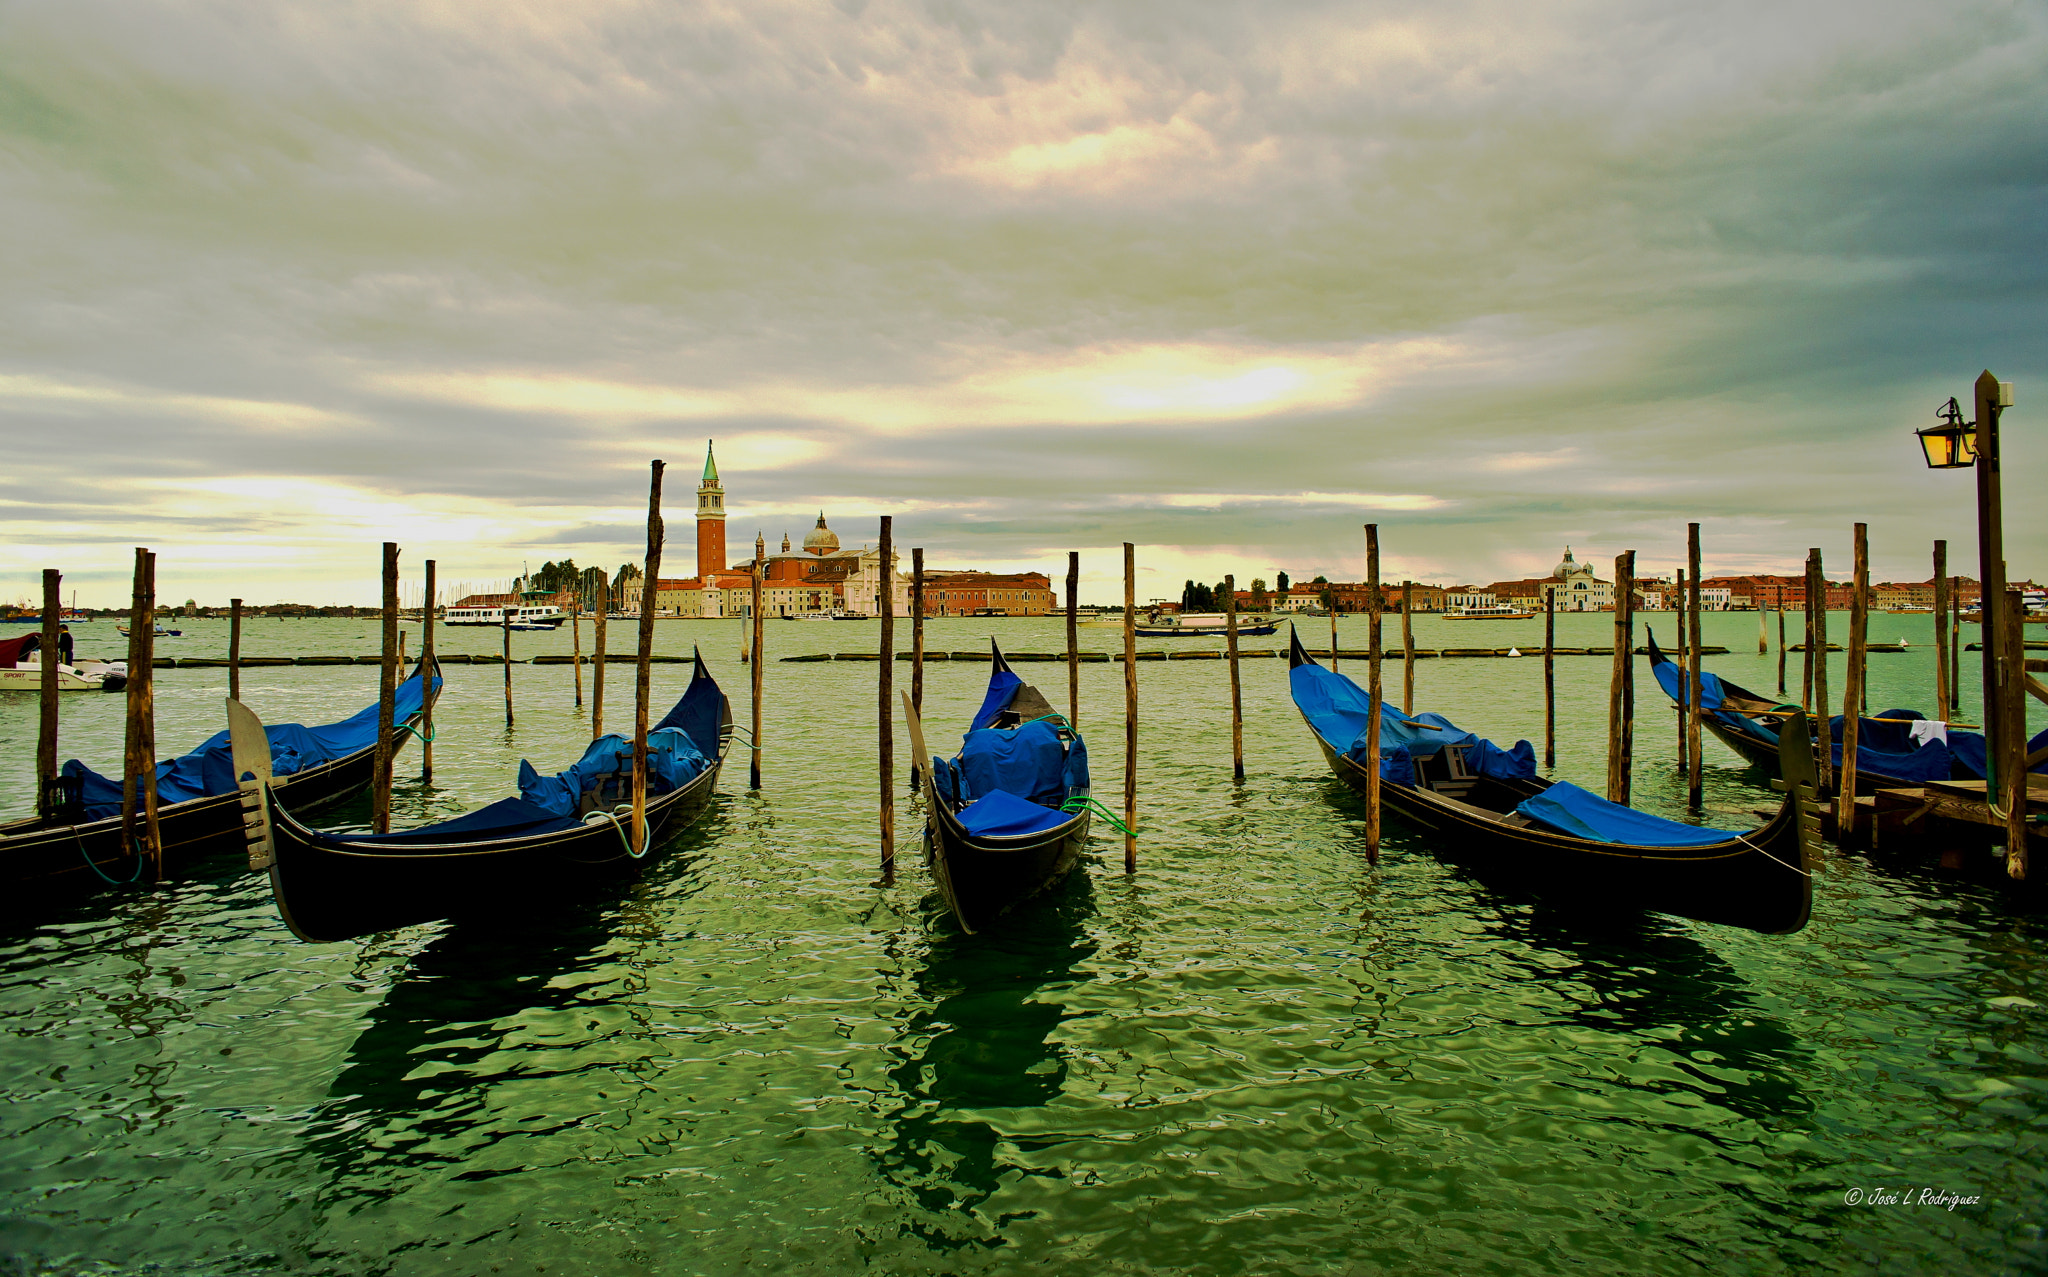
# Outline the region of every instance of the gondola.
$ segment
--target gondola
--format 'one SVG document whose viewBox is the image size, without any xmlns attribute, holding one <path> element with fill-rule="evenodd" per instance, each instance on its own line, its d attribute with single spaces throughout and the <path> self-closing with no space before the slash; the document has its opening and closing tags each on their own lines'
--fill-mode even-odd
<svg viewBox="0 0 2048 1277">
<path fill-rule="evenodd" d="M 1782 765 L 1790 781 L 1778 814 L 1762 828 L 1746 833 L 1701 828 L 1635 811 L 1568 784 L 1540 779 L 1526 741 L 1509 751 L 1457 728 L 1439 714 L 1404 715 L 1382 704 L 1381 798 L 1399 817 L 1430 834 L 1437 849 L 1488 874 L 1508 878 L 1546 899 L 1593 911 L 1648 910 L 1771 934 L 1796 933 L 1809 918 L 1818 821 L 1812 806 L 1813 762 L 1803 751 L 1789 750 Z M 1368 785 L 1363 760 L 1370 702 L 1356 684 L 1310 659 L 1295 635 L 1290 646 L 1290 679 L 1293 698 L 1335 776 L 1362 794 Z"/>
<path fill-rule="evenodd" d="M 973 934 L 1008 909 L 1063 878 L 1080 858 L 1090 830 L 1088 762 L 1083 739 L 1036 689 L 1015 675 L 992 639 L 992 668 L 984 701 L 965 734 L 961 754 L 953 759 L 932 758 L 926 749 L 920 720 L 906 694 L 904 706 L 926 801 L 927 854 L 943 898 L 964 931 Z"/>
<path fill-rule="evenodd" d="M 0 880 L 33 890 L 61 890 L 137 880 L 146 870 L 123 841 L 120 781 L 101 776 L 74 758 L 65 764 L 56 784 L 60 798 L 54 814 L 0 825 Z M 158 763 L 159 826 L 165 872 L 214 852 L 241 848 L 243 830 L 227 732 L 220 732 L 186 755 Z M 316 728 L 287 723 L 267 729 L 278 761 L 273 786 L 280 804 L 304 816 L 352 799 L 372 783 L 378 706 L 375 702 L 347 719 Z M 400 749 L 422 715 L 421 674 L 417 668 L 395 691 L 392 751 Z M 438 674 L 430 681 L 436 697 L 442 684 Z"/>
<path fill-rule="evenodd" d="M 1931 782 L 1985 779 L 1987 746 L 1982 733 L 1943 726 L 1939 734 L 1913 724 L 1928 722 L 1917 710 L 1893 708 L 1859 720 L 1858 794 L 1870 794 L 1882 789 L 1919 787 Z M 1795 707 L 1776 703 L 1712 672 L 1701 671 L 1702 725 L 1718 740 L 1748 762 L 1773 776 L 1781 775 L 1779 732 L 1760 719 L 1782 720 Z M 1647 641 L 1651 672 L 1676 707 L 1688 703 L 1687 672 L 1662 651 L 1651 633 Z M 1843 717 L 1830 719 L 1833 765 L 1838 776 L 1842 761 Z M 2048 730 L 2029 741 L 2028 753 L 2048 745 Z M 2048 773 L 2048 762 L 2033 770 Z"/>
<path fill-rule="evenodd" d="M 252 868 L 268 868 L 279 912 L 294 935 L 308 941 L 337 941 L 434 920 L 518 916 L 542 909 L 585 884 L 613 880 L 653 855 L 703 807 L 713 792 L 732 733 L 731 706 L 698 655 L 687 691 L 648 735 L 649 780 L 642 856 L 632 856 L 628 840 L 633 763 L 631 741 L 612 734 L 592 742 L 575 765 L 553 777 L 541 777 L 527 762 L 520 765 L 519 794 L 456 818 L 407 831 L 379 835 L 322 833 L 306 826 L 274 801 L 265 763 L 260 721 L 237 702 L 229 702 L 230 731 L 243 790 Z"/>
</svg>

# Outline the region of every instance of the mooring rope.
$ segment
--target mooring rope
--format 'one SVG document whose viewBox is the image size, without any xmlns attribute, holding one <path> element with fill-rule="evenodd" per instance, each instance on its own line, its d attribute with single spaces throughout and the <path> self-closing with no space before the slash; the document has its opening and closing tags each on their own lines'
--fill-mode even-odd
<svg viewBox="0 0 2048 1277">
<path fill-rule="evenodd" d="M 72 825 L 71 830 L 75 842 L 86 865 L 105 882 L 111 885 L 131 885 L 138 880 L 143 864 L 142 848 L 131 843 L 131 850 L 134 854 L 136 866 L 129 879 L 123 880 L 111 877 L 99 868 L 85 848 L 77 825 Z"/>
<path fill-rule="evenodd" d="M 1769 851 L 1753 842 L 1746 835 L 1736 834 L 1737 840 L 1749 846 L 1767 858 L 1810 879 L 1813 875 L 1807 870 L 1798 866 L 1791 865 L 1774 855 Z"/>
<path fill-rule="evenodd" d="M 1093 812 L 1108 822 L 1117 832 L 1133 838 L 1138 836 L 1135 831 L 1129 828 L 1109 809 L 1090 796 L 1075 796 L 1062 804 L 1059 810 L 1069 813 Z"/>
<path fill-rule="evenodd" d="M 617 818 L 616 813 L 620 811 L 631 812 L 632 808 L 631 804 L 619 804 L 611 811 L 596 810 L 585 816 L 585 824 L 589 823 L 593 817 L 602 817 L 610 822 L 618 834 L 629 857 L 636 860 L 644 858 L 651 849 L 647 844 L 645 817 L 641 822 L 642 847 L 640 851 L 634 852 L 630 838 Z"/>
</svg>

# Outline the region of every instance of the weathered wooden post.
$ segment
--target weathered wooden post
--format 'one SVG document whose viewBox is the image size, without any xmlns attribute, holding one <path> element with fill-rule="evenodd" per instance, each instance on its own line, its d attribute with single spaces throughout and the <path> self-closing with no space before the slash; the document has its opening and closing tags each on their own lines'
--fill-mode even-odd
<svg viewBox="0 0 2048 1277">
<path fill-rule="evenodd" d="M 382 612 L 377 732 L 373 758 L 372 825 L 374 834 L 389 833 L 393 775 L 393 736 L 398 659 L 398 571 L 399 549 L 397 543 L 385 542 L 382 553 Z"/>
<path fill-rule="evenodd" d="M 1404 580 L 1401 601 L 1403 653 L 1403 715 L 1413 715 L 1415 661 L 1412 624 L 1412 580 Z"/>
<path fill-rule="evenodd" d="M 1815 704 L 1820 708 L 1815 718 L 1818 731 L 1817 750 L 1817 772 L 1821 792 L 1833 793 L 1834 773 L 1832 734 L 1829 717 L 1830 701 L 1828 679 L 1828 586 L 1821 549 L 1814 547 L 1810 552 L 1813 567 L 1816 604 L 1813 613 L 1814 632 L 1813 657 Z"/>
<path fill-rule="evenodd" d="M 1997 774 L 2002 779 L 2007 873 L 2014 879 L 2026 879 L 2028 871 L 2029 782 L 2026 761 L 2027 752 L 2026 717 L 2029 677 L 2025 665 L 2025 603 L 2023 590 L 2009 587 L 1998 615 L 1998 625 L 2003 632 L 2001 674 L 2004 725 L 2003 752 Z M 1988 656 L 1991 645 L 1988 618 L 1985 648 Z M 2048 695 L 2037 691 L 2033 694 L 2048 702 Z"/>
<path fill-rule="evenodd" d="M 433 681 L 437 674 L 437 662 L 435 656 L 435 614 L 437 605 L 436 560 L 429 559 L 424 561 L 425 581 L 425 596 L 423 610 L 423 630 L 420 665 L 422 704 L 422 716 L 420 736 L 422 749 L 422 783 L 431 782 L 433 765 L 433 712 L 435 700 Z"/>
<path fill-rule="evenodd" d="M 235 700 L 241 700 L 240 685 L 242 613 L 242 600 L 234 597 L 231 601 L 230 632 L 228 663 L 229 697 Z"/>
<path fill-rule="evenodd" d="M 1621 684 L 1621 752 L 1623 760 L 1623 792 L 1632 796 L 1632 769 L 1634 728 L 1636 704 L 1633 628 L 1636 599 L 1633 584 L 1636 573 L 1636 551 L 1629 549 L 1621 557 L 1620 581 L 1628 583 L 1621 600 L 1623 611 L 1620 624 L 1623 658 Z"/>
<path fill-rule="evenodd" d="M 1948 684 L 1951 696 L 1950 717 L 1961 717 L 1961 658 L 1963 646 L 1961 635 L 1961 624 L 1960 577 L 1951 576 L 1950 581 L 1950 605 L 1948 618 L 1950 667 Z"/>
<path fill-rule="evenodd" d="M 511 617 L 514 609 L 509 602 L 501 609 L 503 683 L 506 727 L 511 728 L 514 724 L 511 644 Z"/>
<path fill-rule="evenodd" d="M 1777 691 L 1781 699 L 1787 695 L 1787 659 L 1786 614 L 1782 603 L 1776 610 L 1778 633 L 1778 650 Z"/>
<path fill-rule="evenodd" d="M 1853 536 L 1854 572 L 1845 689 L 1841 790 L 1837 812 L 1838 829 L 1845 840 L 1854 834 L 1854 803 L 1860 767 L 1858 754 L 1865 682 L 1867 673 L 1867 636 L 1869 580 L 1866 524 L 1855 523 Z"/>
<path fill-rule="evenodd" d="M 1625 725 L 1624 683 L 1629 673 L 1632 655 L 1624 628 L 1625 614 L 1618 605 L 1614 613 L 1608 713 L 1607 753 L 1607 800 L 1624 805 L 1628 804 L 1631 786 L 1631 759 L 1628 752 Z M 1626 556 L 1617 556 L 1615 563 L 1616 580 L 1620 581 L 1626 566 Z"/>
<path fill-rule="evenodd" d="M 1815 615 L 1819 600 L 1824 599 L 1824 594 L 1817 593 L 1815 556 L 1818 550 L 1810 549 L 1804 566 L 1803 587 L 1804 598 L 1802 611 L 1803 623 L 1802 680 L 1801 707 L 1808 713 L 1810 722 L 1815 719 L 1826 720 L 1814 698 L 1815 640 Z"/>
<path fill-rule="evenodd" d="M 1769 651 L 1768 634 L 1768 609 L 1758 605 L 1759 618 L 1758 651 L 1760 655 L 1768 655 Z"/>
<path fill-rule="evenodd" d="M 607 662 L 607 625 L 609 605 L 599 610 L 594 622 L 593 651 L 593 679 L 591 713 L 591 732 L 593 741 L 603 736 L 603 710 L 605 675 Z"/>
<path fill-rule="evenodd" d="M 1676 740 L 1675 749 L 1678 768 L 1682 773 L 1688 769 L 1687 750 L 1687 711 L 1685 700 L 1688 694 L 1690 661 L 1688 651 L 1688 592 L 1686 586 L 1686 569 L 1676 570 L 1676 659 L 1681 676 L 1681 685 L 1676 723 Z"/>
<path fill-rule="evenodd" d="M 637 859 L 649 851 L 646 821 L 648 778 L 648 746 L 652 645 L 664 531 L 660 510 L 664 462 L 658 459 L 651 462 L 650 494 L 648 507 L 647 544 L 639 614 L 633 747 L 632 826 L 629 832 L 629 853 Z"/>
<path fill-rule="evenodd" d="M 1987 796 L 2004 776 L 2002 770 L 2007 761 L 2000 745 L 2008 730 L 2025 740 L 2024 720 L 2016 724 L 2004 722 L 2007 698 L 2001 696 L 1993 636 L 2001 631 L 2006 600 L 2002 518 L 2001 462 L 1998 426 L 2002 404 L 2010 397 L 1987 368 L 1974 385 L 1978 538 L 1980 561 L 1980 609 L 1983 656 L 1981 679 L 1983 702 L 1983 730 L 1987 743 Z"/>
<path fill-rule="evenodd" d="M 1231 694 L 1231 714 L 1234 781 L 1242 783 L 1244 777 L 1243 750 L 1243 727 L 1240 672 L 1238 623 L 1233 574 L 1225 574 L 1226 644 Z"/>
<path fill-rule="evenodd" d="M 61 575 L 57 569 L 43 569 L 43 582 L 39 724 L 37 759 L 37 811 L 46 819 L 53 815 L 56 805 L 60 681 L 59 674 L 60 653 Z"/>
<path fill-rule="evenodd" d="M 1377 864 L 1381 832 L 1380 758 L 1383 700 L 1381 660 L 1381 622 L 1383 602 L 1380 583 L 1379 546 L 1376 524 L 1366 524 L 1368 616 L 1368 685 L 1369 717 L 1367 726 L 1366 787 L 1366 849 L 1369 863 Z"/>
<path fill-rule="evenodd" d="M 1688 802 L 1693 809 L 1701 806 L 1703 793 L 1702 720 L 1703 677 L 1702 658 L 1700 524 L 1688 524 L 1688 581 L 1690 621 L 1689 703 L 1686 718 L 1688 761 Z"/>
<path fill-rule="evenodd" d="M 1124 789 L 1125 867 L 1127 874 L 1135 873 L 1136 865 L 1136 777 L 1138 753 L 1138 710 L 1135 638 L 1135 551 L 1133 543 L 1123 543 L 1124 589 L 1123 619 L 1126 738 Z"/>
<path fill-rule="evenodd" d="M 1078 552 L 1070 551 L 1066 584 L 1065 624 L 1069 691 L 1069 723 L 1078 731 L 1078 702 L 1079 662 L 1077 637 L 1079 560 Z"/>
<path fill-rule="evenodd" d="M 921 716 L 924 679 L 925 628 L 924 565 L 922 547 L 914 547 L 912 553 L 913 567 L 911 593 L 912 633 L 912 707 Z M 912 790 L 916 790 L 917 782 L 916 764 L 913 758 L 912 775 Z"/>
<path fill-rule="evenodd" d="M 894 833 L 894 787 L 892 700 L 893 672 L 893 560 L 892 516 L 880 516 L 879 546 L 880 596 L 880 638 L 878 690 L 879 826 L 881 845 L 881 869 L 884 882 L 893 882 L 895 858 Z"/>
<path fill-rule="evenodd" d="M 1330 614 L 1330 625 L 1331 643 L 1330 654 L 1331 668 L 1333 672 L 1337 670 L 1339 661 L 1338 618 L 1339 602 L 1333 590 L 1331 597 Z"/>
<path fill-rule="evenodd" d="M 161 845 L 157 822 L 152 690 L 153 632 L 155 628 L 153 554 L 144 547 L 137 547 L 131 603 L 124 750 L 124 777 L 121 819 L 124 848 L 130 853 L 150 862 L 161 878 Z M 138 820 L 141 825 L 141 837 L 137 837 Z"/>
<path fill-rule="evenodd" d="M 1544 591 L 1545 621 L 1543 659 L 1544 713 L 1544 768 L 1549 769 L 1555 768 L 1555 691 L 1554 680 L 1555 592 L 1547 587 Z M 1616 609 L 1618 614 L 1621 606 L 1618 597 Z M 1412 712 L 1404 703 L 1404 713 Z"/>
<path fill-rule="evenodd" d="M 574 706 L 580 710 L 583 704 L 583 657 L 580 642 L 580 600 L 572 601 L 572 663 L 574 670 Z"/>
<path fill-rule="evenodd" d="M 757 534 L 756 552 L 752 569 L 751 590 L 751 614 L 750 753 L 749 788 L 758 791 L 761 786 L 764 678 L 765 674 L 763 651 L 765 632 L 764 600 L 765 548 L 761 539 Z"/>
<path fill-rule="evenodd" d="M 1946 720 L 1950 718 L 1950 708 L 1953 699 L 1949 679 L 1947 619 L 1950 601 L 1947 577 L 1947 545 L 1944 539 L 1936 539 L 1933 544 L 1934 596 L 1934 639 L 1936 666 L 1935 678 L 1936 692 L 1936 719 Z"/>
</svg>

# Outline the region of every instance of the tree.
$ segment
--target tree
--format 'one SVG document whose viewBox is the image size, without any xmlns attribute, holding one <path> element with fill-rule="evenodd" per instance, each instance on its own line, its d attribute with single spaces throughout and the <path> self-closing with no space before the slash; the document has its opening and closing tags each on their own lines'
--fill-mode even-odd
<svg viewBox="0 0 2048 1277">
<path fill-rule="evenodd" d="M 1325 576 L 1319 574 L 1311 580 L 1310 584 L 1323 585 L 1330 584 Z"/>
<path fill-rule="evenodd" d="M 1323 582 L 1318 595 L 1318 603 L 1327 611 L 1333 613 L 1339 611 L 1334 591 L 1327 582 Z M 1317 578 L 1320 583 L 1321 578 Z"/>
<path fill-rule="evenodd" d="M 1186 581 L 1181 599 L 1181 608 L 1183 612 L 1192 612 L 1197 610 L 1195 602 L 1195 583 L 1190 579 Z"/>
<path fill-rule="evenodd" d="M 1254 610 L 1264 610 L 1268 605 L 1268 599 L 1265 581 L 1261 578 L 1254 578 L 1250 585 L 1251 595 L 1251 605 Z"/>
<path fill-rule="evenodd" d="M 1281 594 L 1285 594 L 1290 589 L 1290 578 L 1288 573 L 1282 571 L 1277 574 L 1276 581 L 1276 591 Z"/>
</svg>

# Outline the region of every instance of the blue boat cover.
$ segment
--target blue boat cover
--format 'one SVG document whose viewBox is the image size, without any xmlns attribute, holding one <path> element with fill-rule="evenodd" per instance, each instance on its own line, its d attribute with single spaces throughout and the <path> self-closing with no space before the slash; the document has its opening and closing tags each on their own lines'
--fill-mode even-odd
<svg viewBox="0 0 2048 1277">
<path fill-rule="evenodd" d="M 633 742 L 614 733 L 592 742 L 575 765 L 551 777 L 542 777 L 528 760 L 522 760 L 519 771 L 520 798 L 536 808 L 561 817 L 576 818 L 585 793 L 598 792 L 598 806 L 608 811 L 616 802 L 629 801 L 633 762 Z M 648 796 L 664 795 L 689 783 L 710 765 L 683 729 L 669 728 L 648 733 Z"/>
<path fill-rule="evenodd" d="M 982 729 L 990 726 L 1014 698 L 1023 681 L 1005 666 L 999 664 L 992 672 L 984 701 L 971 723 L 970 730 Z"/>
<path fill-rule="evenodd" d="M 324 840 L 337 843 L 371 842 L 396 845 L 479 842 L 581 828 L 581 822 L 561 816 L 518 797 L 505 799 L 454 819 L 393 834 L 322 834 Z"/>
<path fill-rule="evenodd" d="M 1985 738 L 1981 733 L 1951 730 L 1947 734 L 1957 779 L 1986 779 L 1988 749 Z M 2026 753 L 2031 754 L 2048 746 L 2048 729 L 2028 741 Z M 2048 760 L 2030 769 L 2034 774 L 2048 774 Z"/>
<path fill-rule="evenodd" d="M 1448 746 L 1464 747 L 1467 767 L 1477 774 L 1498 779 L 1526 779 L 1536 775 L 1533 746 L 1523 740 L 1506 750 L 1457 726 L 1438 713 L 1404 715 L 1381 699 L 1381 776 L 1387 781 L 1410 786 L 1414 785 L 1413 758 L 1437 753 Z M 1304 663 L 1289 671 L 1292 697 L 1318 735 L 1337 751 L 1361 762 L 1367 752 L 1366 729 L 1372 709 L 1368 694 L 1347 677 L 1316 664 Z"/>
<path fill-rule="evenodd" d="M 321 727 L 286 724 L 267 726 L 273 777 L 289 776 L 352 754 L 375 743 L 378 707 L 374 702 L 349 718 Z M 234 791 L 237 785 L 228 733 L 222 730 L 189 753 L 157 764 L 158 800 L 161 806 Z M 121 782 L 102 776 L 74 758 L 63 765 L 62 777 L 76 782 L 88 821 L 119 816 L 122 799 Z M 394 722 L 402 722 L 419 712 L 422 700 L 418 670 L 395 688 Z"/>
<path fill-rule="evenodd" d="M 1060 811 L 1024 799 L 1002 790 L 995 790 L 959 809 L 956 816 L 969 835 L 1001 837 L 1026 835 L 1052 829 L 1077 819 L 1079 814 Z"/>
<path fill-rule="evenodd" d="M 673 728 L 683 731 L 695 746 L 700 755 L 707 759 L 718 755 L 720 744 L 720 724 L 723 714 L 723 694 L 715 681 L 706 674 L 693 673 L 693 677 L 684 695 L 653 730 L 658 731 Z M 701 656 L 697 662 L 701 670 Z"/>
<path fill-rule="evenodd" d="M 1567 782 L 1560 781 L 1516 806 L 1515 811 L 1550 829 L 1574 837 L 1611 844 L 1646 847 L 1695 847 L 1728 842 L 1740 836 L 1736 832 L 1694 826 L 1644 813 L 1613 802 Z"/>
</svg>

